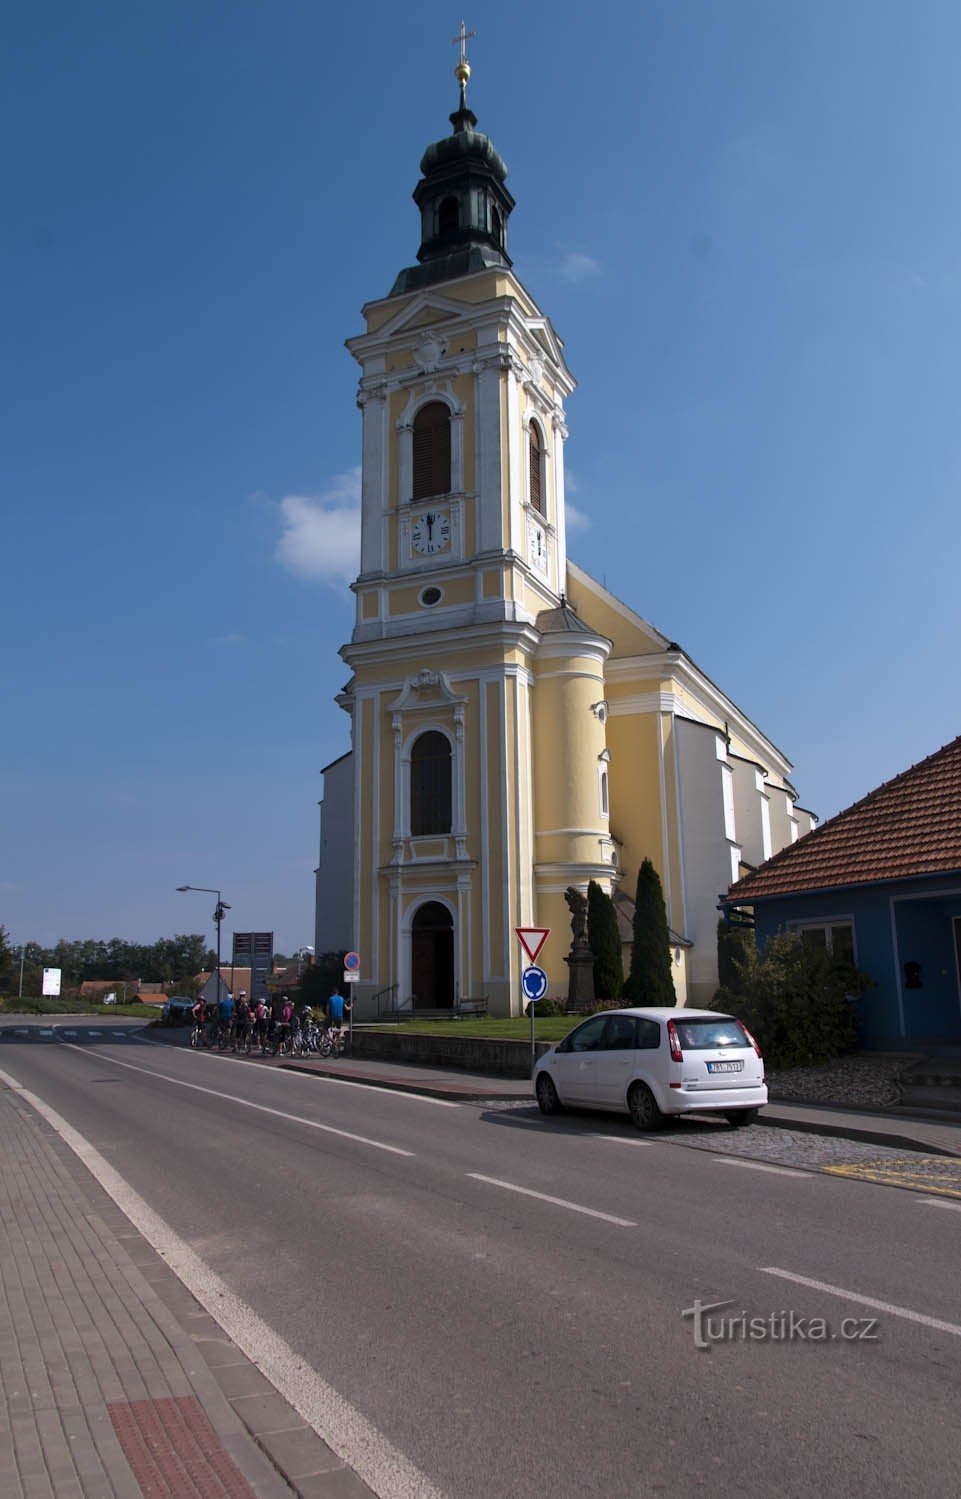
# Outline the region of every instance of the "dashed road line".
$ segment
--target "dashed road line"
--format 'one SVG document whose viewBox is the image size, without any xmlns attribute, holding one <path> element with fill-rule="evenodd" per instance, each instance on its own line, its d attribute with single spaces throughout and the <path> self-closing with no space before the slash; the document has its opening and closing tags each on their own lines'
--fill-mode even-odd
<svg viewBox="0 0 961 1499">
<path fill-rule="evenodd" d="M 894 1304 L 776 1267 L 759 1267 L 762 1272 L 819 1291 L 902 1318 L 961 1338 L 961 1325 L 937 1318 Z"/>
<path fill-rule="evenodd" d="M 515 1193 L 526 1196 L 619 1226 L 630 1228 L 638 1226 L 636 1222 L 628 1220 L 563 1199 L 520 1186 L 516 1184 L 477 1173 L 470 1172 L 465 1174 L 470 1178 Z"/>
<path fill-rule="evenodd" d="M 933 1198 L 921 1198 L 919 1205 L 941 1208 L 957 1212 L 961 1212 L 961 1202 L 947 1200 L 943 1198 L 931 1197 Z"/>
</svg>

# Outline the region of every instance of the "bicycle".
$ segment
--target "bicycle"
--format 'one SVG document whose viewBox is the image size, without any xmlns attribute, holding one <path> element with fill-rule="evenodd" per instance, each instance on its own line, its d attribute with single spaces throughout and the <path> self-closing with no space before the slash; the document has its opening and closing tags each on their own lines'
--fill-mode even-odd
<svg viewBox="0 0 961 1499">
<path fill-rule="evenodd" d="M 202 1047 L 204 1038 L 205 1027 L 202 1022 L 196 1022 L 192 1030 L 190 1037 L 190 1046 L 196 1049 Z"/>
<path fill-rule="evenodd" d="M 346 1042 L 346 1037 L 344 1032 L 341 1028 L 337 1028 L 326 1025 L 321 1033 L 318 1044 L 318 1050 L 321 1057 L 339 1056 L 343 1055 Z"/>
</svg>

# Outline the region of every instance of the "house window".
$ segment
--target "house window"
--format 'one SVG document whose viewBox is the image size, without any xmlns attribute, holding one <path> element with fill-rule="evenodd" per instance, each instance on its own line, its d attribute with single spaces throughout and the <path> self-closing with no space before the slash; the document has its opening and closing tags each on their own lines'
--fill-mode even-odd
<svg viewBox="0 0 961 1499">
<path fill-rule="evenodd" d="M 529 500 L 532 507 L 542 514 L 546 514 L 544 501 L 543 470 L 544 453 L 540 431 L 535 422 L 531 422 L 529 428 Z"/>
<path fill-rule="evenodd" d="M 609 812 L 608 779 L 608 775 L 606 769 L 601 769 L 599 776 L 600 798 L 600 806 L 601 814 L 606 817 Z"/>
<path fill-rule="evenodd" d="M 451 427 L 450 412 L 445 403 L 435 401 L 423 406 L 416 414 L 413 426 L 413 468 L 412 499 L 416 501 L 449 492 L 451 487 Z"/>
<path fill-rule="evenodd" d="M 807 924 L 796 927 L 805 945 L 828 954 L 837 961 L 855 964 L 854 926 L 852 921 L 839 921 L 822 924 Z"/>
<path fill-rule="evenodd" d="M 410 788 L 411 792 L 411 836 L 448 834 L 451 830 L 452 818 L 452 783 L 451 746 L 446 736 L 438 731 L 428 731 L 418 737 L 411 750 Z"/>
</svg>

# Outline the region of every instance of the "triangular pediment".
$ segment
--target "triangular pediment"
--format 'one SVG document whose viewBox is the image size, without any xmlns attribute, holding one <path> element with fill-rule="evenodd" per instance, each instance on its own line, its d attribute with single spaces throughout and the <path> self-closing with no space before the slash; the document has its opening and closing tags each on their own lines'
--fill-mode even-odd
<svg viewBox="0 0 961 1499">
<path fill-rule="evenodd" d="M 474 306 L 429 292 L 415 298 L 393 318 L 377 330 L 380 338 L 391 338 L 423 326 L 450 320 L 455 318 L 460 319 L 476 311 Z"/>
<path fill-rule="evenodd" d="M 554 363 L 564 368 L 566 367 L 563 351 L 563 344 L 555 332 L 549 320 L 542 316 L 525 319 L 528 330 L 532 336 Z"/>
</svg>

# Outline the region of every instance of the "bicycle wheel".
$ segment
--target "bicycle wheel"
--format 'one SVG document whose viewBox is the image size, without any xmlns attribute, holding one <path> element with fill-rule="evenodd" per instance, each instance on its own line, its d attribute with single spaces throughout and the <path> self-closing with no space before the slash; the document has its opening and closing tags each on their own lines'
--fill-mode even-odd
<svg viewBox="0 0 961 1499">
<path fill-rule="evenodd" d="M 326 1058 L 331 1055 L 333 1048 L 333 1042 L 329 1033 L 325 1031 L 321 1036 L 318 1042 L 318 1051 L 321 1056 Z"/>
</svg>

